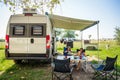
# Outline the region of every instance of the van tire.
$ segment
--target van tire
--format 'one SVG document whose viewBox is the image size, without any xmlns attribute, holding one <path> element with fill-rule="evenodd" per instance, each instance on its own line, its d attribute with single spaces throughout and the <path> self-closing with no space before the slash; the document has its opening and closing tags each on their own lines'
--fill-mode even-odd
<svg viewBox="0 0 120 80">
<path fill-rule="evenodd" d="M 14 63 L 17 64 L 21 64 L 22 62 L 22 60 L 14 60 Z"/>
<path fill-rule="evenodd" d="M 51 64 L 51 58 L 46 61 L 50 64 Z"/>
<path fill-rule="evenodd" d="M 54 48 L 52 48 L 52 54 L 54 57 Z"/>
</svg>

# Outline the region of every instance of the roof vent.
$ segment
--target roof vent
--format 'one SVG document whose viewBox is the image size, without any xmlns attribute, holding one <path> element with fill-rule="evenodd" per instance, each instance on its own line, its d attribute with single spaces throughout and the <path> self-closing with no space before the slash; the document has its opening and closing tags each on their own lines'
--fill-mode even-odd
<svg viewBox="0 0 120 80">
<path fill-rule="evenodd" d="M 33 14 L 37 14 L 37 10 L 35 9 L 25 8 L 27 9 L 23 9 L 23 14 L 29 13 Z"/>
</svg>

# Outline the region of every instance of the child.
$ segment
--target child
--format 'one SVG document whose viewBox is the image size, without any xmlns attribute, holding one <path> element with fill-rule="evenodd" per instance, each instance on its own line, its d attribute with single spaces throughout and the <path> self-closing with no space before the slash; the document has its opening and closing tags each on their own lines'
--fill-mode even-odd
<svg viewBox="0 0 120 80">
<path fill-rule="evenodd" d="M 66 47 L 64 47 L 63 55 L 66 56 L 68 55 L 68 52 Z"/>
<path fill-rule="evenodd" d="M 67 47 L 64 47 L 64 51 L 63 52 L 64 56 L 68 56 L 68 54 L 71 54 L 71 48 L 69 47 L 65 48 Z"/>
</svg>

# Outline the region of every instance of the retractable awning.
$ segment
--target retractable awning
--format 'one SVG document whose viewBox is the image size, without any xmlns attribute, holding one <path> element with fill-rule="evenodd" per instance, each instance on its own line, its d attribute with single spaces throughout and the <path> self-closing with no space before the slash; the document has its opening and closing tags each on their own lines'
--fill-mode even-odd
<svg viewBox="0 0 120 80">
<path fill-rule="evenodd" d="M 95 25 L 97 25 L 97 31 L 98 45 L 97 44 L 98 48 L 98 62 L 99 60 L 99 24 L 98 26 L 99 21 L 85 20 L 72 18 L 66 17 L 55 15 L 48 15 L 51 21 L 53 27 L 58 28 L 68 29 L 73 30 L 80 30 L 81 32 L 86 29 Z M 81 43 L 83 42 L 82 35 L 81 36 Z M 83 48 L 83 44 L 81 44 L 81 48 L 82 46 Z"/>
<path fill-rule="evenodd" d="M 68 29 L 73 30 L 78 30 L 82 31 L 86 29 L 99 23 L 99 21 L 85 20 L 72 18 L 66 17 L 55 15 L 49 15 L 49 17 L 53 26 L 53 27 L 58 28 Z"/>
</svg>

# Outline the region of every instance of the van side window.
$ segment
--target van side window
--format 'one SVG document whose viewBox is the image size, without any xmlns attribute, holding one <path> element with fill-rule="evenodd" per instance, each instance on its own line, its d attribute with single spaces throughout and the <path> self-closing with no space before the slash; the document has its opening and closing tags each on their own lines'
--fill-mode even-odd
<svg viewBox="0 0 120 80">
<path fill-rule="evenodd" d="M 31 27 L 31 35 L 36 36 L 42 36 L 43 34 L 43 26 L 39 25 L 35 25 Z"/>
<path fill-rule="evenodd" d="M 15 25 L 13 28 L 13 35 L 24 35 L 25 31 L 25 26 L 19 25 Z"/>
</svg>

